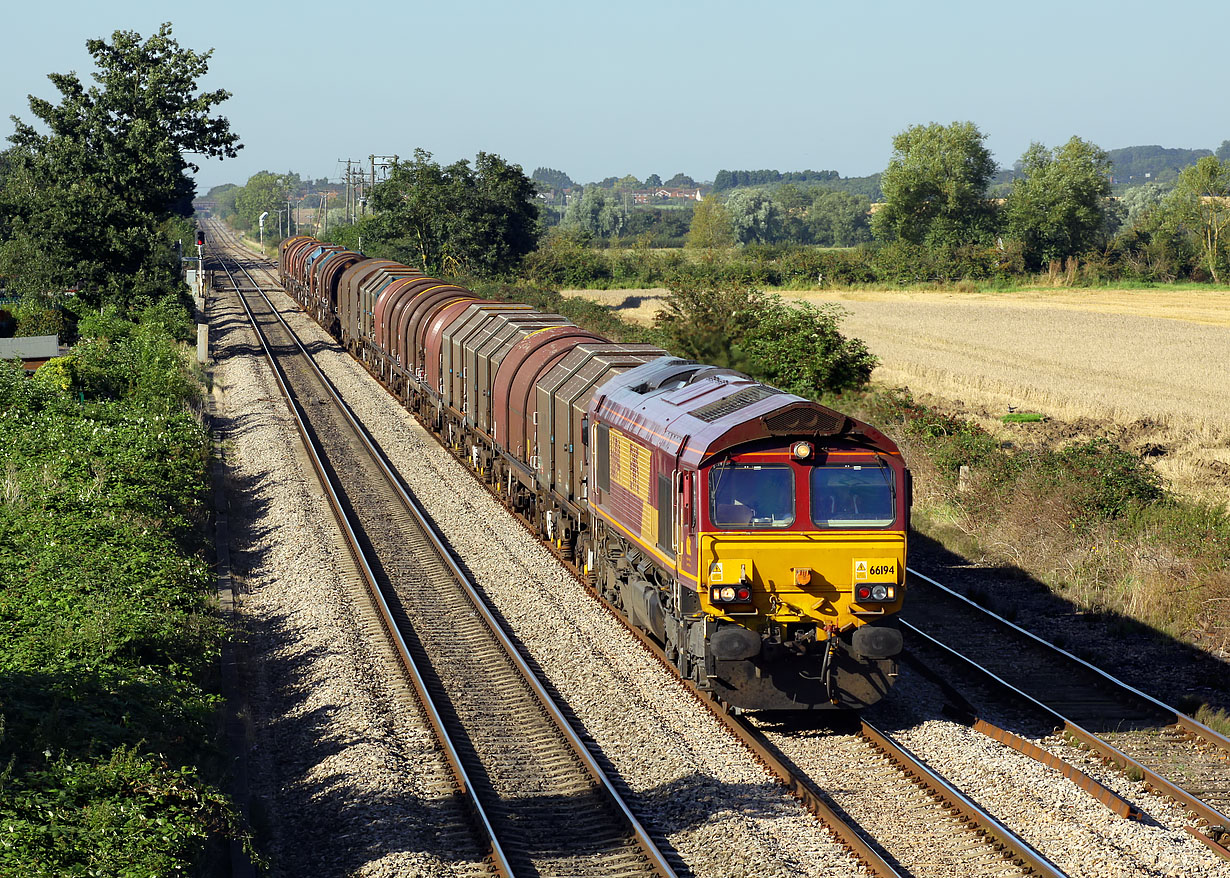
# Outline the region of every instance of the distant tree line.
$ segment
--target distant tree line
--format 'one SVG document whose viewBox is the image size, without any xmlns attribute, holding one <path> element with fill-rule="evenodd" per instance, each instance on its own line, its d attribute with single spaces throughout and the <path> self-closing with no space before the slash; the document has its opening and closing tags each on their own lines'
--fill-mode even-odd
<svg viewBox="0 0 1230 878">
<path fill-rule="evenodd" d="M 1180 170 L 1170 190 L 1152 184 L 1126 191 L 1122 199 L 1111 198 L 1112 160 L 1108 152 L 1076 136 L 1057 148 L 1033 143 L 1017 163 L 1018 174 L 1002 200 L 991 198 L 988 189 L 995 169 L 983 134 L 970 122 L 913 126 L 894 138 L 892 160 L 880 179 L 885 199 L 872 218 L 872 231 L 880 245 L 894 249 L 903 268 L 915 267 L 920 275 L 934 274 L 937 264 L 945 264 L 944 274 L 980 277 L 991 273 L 1024 274 L 1062 265 L 1067 276 L 1082 265 L 1085 279 L 1120 277 L 1167 281 L 1180 278 L 1221 280 L 1226 276 L 1227 258 L 1226 226 L 1230 221 L 1230 161 L 1208 152 Z"/>
<path fill-rule="evenodd" d="M 713 187 L 715 191 L 721 192 L 740 187 L 762 186 L 770 184 L 787 183 L 826 182 L 840 178 L 839 172 L 829 170 L 819 171 L 807 170 L 782 173 L 776 170 L 723 170 L 715 176 Z"/>
</svg>

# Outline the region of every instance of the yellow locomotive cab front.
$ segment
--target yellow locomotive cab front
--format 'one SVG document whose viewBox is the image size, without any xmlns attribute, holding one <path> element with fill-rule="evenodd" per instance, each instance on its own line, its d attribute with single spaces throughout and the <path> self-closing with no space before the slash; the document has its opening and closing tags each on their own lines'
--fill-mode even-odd
<svg viewBox="0 0 1230 878">
<path fill-rule="evenodd" d="M 708 681 L 729 701 L 762 710 L 823 706 L 862 707 L 879 699 L 890 687 L 903 641 L 894 619 L 904 600 L 907 504 L 898 487 L 905 481 L 900 463 L 874 454 L 830 454 L 818 461 L 799 461 L 796 455 L 770 450 L 725 460 L 707 469 L 706 517 L 699 536 L 697 593 L 707 627 Z"/>
</svg>

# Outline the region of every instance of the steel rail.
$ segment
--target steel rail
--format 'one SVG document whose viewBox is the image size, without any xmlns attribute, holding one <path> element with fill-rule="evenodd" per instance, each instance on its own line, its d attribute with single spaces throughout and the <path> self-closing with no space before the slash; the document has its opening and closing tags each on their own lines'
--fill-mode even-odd
<svg viewBox="0 0 1230 878">
<path fill-rule="evenodd" d="M 809 779 L 791 768 L 788 762 L 761 733 L 692 682 L 681 677 L 659 646 L 607 604 L 582 576 L 581 582 L 619 622 L 645 645 L 687 690 L 691 692 L 756 759 L 769 770 L 856 856 L 876 875 L 886 878 L 902 878 L 901 874 L 853 827 L 829 805 L 822 791 Z M 863 735 L 873 747 L 883 752 L 919 782 L 933 791 L 933 795 L 972 822 L 971 831 L 983 829 L 1021 865 L 1046 878 L 1067 878 L 1066 874 L 1012 831 L 958 790 L 900 744 L 865 722 Z M 341 399 L 335 395 L 336 402 L 381 462 L 382 468 L 388 466 L 378 448 Z M 425 518 L 425 527 L 435 540 L 437 531 Z M 392 477 L 400 492 L 404 487 L 394 473 Z M 528 531 L 529 527 L 523 519 L 516 517 Z"/>
<path fill-rule="evenodd" d="M 674 870 L 558 706 L 478 592 L 470 577 L 459 564 L 435 526 L 375 441 L 323 372 L 256 281 L 241 266 L 240 268 L 266 301 L 344 417 L 448 568 L 472 605 L 514 666 L 525 680 L 546 713 L 567 741 L 590 775 L 603 789 L 629 827 L 653 868 L 659 875 L 674 878 Z M 396 627 L 390 613 L 385 619 L 386 626 Z M 387 603 L 380 597 L 382 615 L 388 611 Z M 485 827 L 490 825 L 484 813 Z M 354 531 L 347 525 L 348 534 Z"/>
<path fill-rule="evenodd" d="M 1069 734 L 1125 771 L 1138 772 L 1148 787 L 1177 801 L 1210 825 L 1229 826 L 1230 822 L 1226 816 L 1155 771 L 1140 763 L 1100 737 L 1071 720 L 1058 711 L 985 668 L 976 661 L 932 637 L 904 620 L 900 620 L 902 626 L 991 682 L 1006 690 L 1050 716 Z M 1221 847 L 1216 841 L 1201 833 L 1193 833 L 1200 840 L 1216 850 Z"/>
<path fill-rule="evenodd" d="M 1067 874 L 1013 831 L 933 770 L 905 746 L 863 719 L 861 731 L 864 737 L 877 749 L 899 764 L 944 803 L 974 823 L 977 828 L 985 830 L 1014 857 L 1018 863 L 1045 878 L 1067 878 Z"/>
<path fill-rule="evenodd" d="M 227 268 L 223 257 L 219 257 L 223 270 L 236 288 L 240 302 L 256 334 L 262 350 L 273 371 L 279 389 L 287 403 L 312 464 L 329 499 L 332 511 L 381 619 L 384 628 L 413 684 L 469 809 L 484 833 L 490 848 L 489 854 L 499 875 L 513 878 L 514 873 L 491 821 L 464 766 L 460 755 L 430 694 L 425 680 L 398 626 L 352 523 L 346 514 L 334 480 L 324 464 L 319 443 L 311 432 L 301 407 L 291 391 L 284 371 L 269 348 L 264 332 L 260 330 L 256 318 Z"/>
<path fill-rule="evenodd" d="M 1204 739 L 1230 755 L 1230 740 L 1213 729 L 1173 707 L 1117 678 L 1101 669 L 1004 618 L 920 572 L 907 567 L 907 572 L 935 587 L 1044 647 L 1049 649 L 1095 674 L 1115 687 L 1127 692 L 1162 711 L 1173 715 L 1175 724 L 1190 734 Z"/>
<path fill-rule="evenodd" d="M 1142 820 L 1144 816 L 1140 809 L 1097 780 L 1056 755 L 1009 731 L 979 717 L 976 710 L 950 682 L 908 650 L 903 653 L 902 660 L 939 688 L 950 702 L 957 721 L 1059 772 L 1116 814 L 1127 819 Z"/>
</svg>

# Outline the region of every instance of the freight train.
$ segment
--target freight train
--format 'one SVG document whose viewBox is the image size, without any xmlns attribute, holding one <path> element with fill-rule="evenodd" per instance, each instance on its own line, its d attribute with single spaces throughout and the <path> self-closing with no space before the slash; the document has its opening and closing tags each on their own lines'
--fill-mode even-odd
<svg viewBox="0 0 1230 878">
<path fill-rule="evenodd" d="M 680 359 L 650 345 L 614 343 L 555 314 L 542 314 L 526 305 L 490 300 L 391 260 L 377 259 L 308 237 L 293 237 L 279 247 L 280 276 L 285 289 L 392 393 L 583 574 L 604 600 L 659 643 L 680 673 L 736 710 L 858 709 L 882 698 L 896 676 L 902 637 L 894 619 L 903 602 L 911 476 L 896 445 L 870 425 L 737 372 Z"/>
</svg>

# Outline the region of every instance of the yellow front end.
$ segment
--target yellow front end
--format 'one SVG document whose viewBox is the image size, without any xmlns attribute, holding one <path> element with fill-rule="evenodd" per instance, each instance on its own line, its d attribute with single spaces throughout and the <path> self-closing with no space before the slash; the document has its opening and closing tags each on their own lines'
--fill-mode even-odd
<svg viewBox="0 0 1230 878">
<path fill-rule="evenodd" d="M 773 625 L 815 624 L 819 637 L 824 629 L 846 631 L 891 615 L 900 609 L 904 592 L 906 541 L 904 532 L 883 531 L 763 532 L 744 531 L 701 534 L 699 597 L 703 611 L 714 619 L 725 620 L 759 631 Z M 713 587 L 747 585 L 752 593 L 750 604 L 711 600 Z M 858 585 L 885 586 L 889 600 L 856 600 Z"/>
</svg>

